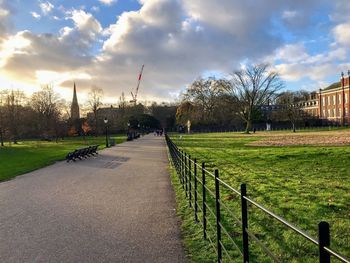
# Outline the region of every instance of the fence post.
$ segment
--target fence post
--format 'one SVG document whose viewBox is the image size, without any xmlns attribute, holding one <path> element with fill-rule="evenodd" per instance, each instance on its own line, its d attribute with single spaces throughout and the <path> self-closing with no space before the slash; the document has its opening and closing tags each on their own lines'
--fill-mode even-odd
<svg viewBox="0 0 350 263">
<path fill-rule="evenodd" d="M 219 179 L 219 174 L 218 169 L 215 169 L 215 193 L 216 211 L 216 217 L 217 235 L 217 250 L 218 256 L 217 254 L 218 263 L 221 263 L 222 257 L 221 237 L 221 223 L 220 204 L 220 197 L 219 182 L 218 177 Z"/>
<path fill-rule="evenodd" d="M 330 255 L 327 251 L 322 248 L 325 247 L 329 247 L 330 245 L 330 235 L 329 224 L 326 222 L 323 221 L 318 224 L 319 248 L 319 262 L 322 263 L 330 263 Z"/>
<path fill-rule="evenodd" d="M 180 150 L 180 168 L 181 172 L 180 179 L 182 184 L 182 188 L 184 189 L 184 185 L 183 183 L 184 177 L 183 179 L 184 169 L 184 161 L 183 152 L 184 151 Z"/>
<path fill-rule="evenodd" d="M 205 171 L 205 164 L 206 163 L 202 162 L 202 169 L 201 167 L 202 173 L 202 201 L 203 219 L 203 237 L 205 241 L 207 239 L 206 228 L 207 230 L 206 213 L 206 191 L 205 186 L 206 182 Z"/>
<path fill-rule="evenodd" d="M 195 218 L 195 222 L 198 222 L 198 217 L 197 212 L 198 214 L 198 209 L 197 198 L 198 200 L 197 191 L 197 160 L 195 157 L 194 162 L 194 189 L 195 187 L 194 194 L 194 208 Z"/>
<path fill-rule="evenodd" d="M 248 263 L 249 261 L 249 246 L 248 235 L 246 231 L 247 228 L 248 230 L 248 218 L 247 201 L 244 197 L 248 196 L 247 195 L 246 190 L 246 184 L 241 184 L 241 201 L 242 221 L 242 227 L 243 247 L 243 261 L 244 263 Z"/>
<path fill-rule="evenodd" d="M 188 190 L 187 181 L 188 183 L 187 174 L 187 153 L 185 153 L 184 158 L 184 164 L 185 168 L 184 171 L 184 175 L 185 183 L 184 181 L 185 187 L 185 194 L 187 199 L 188 197 Z"/>
<path fill-rule="evenodd" d="M 189 196 L 189 207 L 192 207 L 192 182 L 191 184 L 192 179 L 192 175 L 191 160 L 191 155 L 189 155 L 188 160 L 188 167 L 189 165 L 188 174 L 188 178 L 189 178 L 188 183 L 189 185 L 188 184 Z"/>
<path fill-rule="evenodd" d="M 173 151 L 174 158 L 176 165 L 177 174 L 180 179 L 181 182 L 181 174 L 179 168 L 179 159 L 178 154 L 179 156 L 179 150 L 175 147 Z"/>
</svg>

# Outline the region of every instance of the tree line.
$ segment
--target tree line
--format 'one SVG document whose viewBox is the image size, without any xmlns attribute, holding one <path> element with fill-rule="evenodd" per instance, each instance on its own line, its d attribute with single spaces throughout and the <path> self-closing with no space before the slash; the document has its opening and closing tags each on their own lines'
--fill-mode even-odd
<svg viewBox="0 0 350 263">
<path fill-rule="evenodd" d="M 105 127 L 104 118 L 108 117 L 108 125 L 111 133 L 124 132 L 128 129 L 137 127 L 146 130 L 156 129 L 175 125 L 175 119 L 176 105 L 154 103 L 148 106 L 142 104 L 132 105 L 125 100 L 124 94 L 121 95 L 116 106 L 107 106 L 102 103 L 103 99 L 103 89 L 96 87 L 92 87 L 88 96 L 88 101 L 83 110 L 88 116 L 73 121 L 70 117 L 71 104 L 60 97 L 54 90 L 52 86 L 42 86 L 40 90 L 33 93 L 30 97 L 26 97 L 22 90 L 6 90 L 0 91 L 0 145 L 3 146 L 5 141 L 16 144 L 21 139 L 27 139 L 58 140 L 68 136 L 96 136 L 104 133 Z"/>
<path fill-rule="evenodd" d="M 271 122 L 290 122 L 295 132 L 295 126 L 298 122 L 302 122 L 311 117 L 306 115 L 299 102 L 308 100 L 310 94 L 305 91 L 282 91 L 285 86 L 278 73 L 270 70 L 268 64 L 262 64 L 258 65 L 251 65 L 239 70 L 234 71 L 229 78 L 224 78 L 218 79 L 214 77 L 203 78 L 199 78 L 192 83 L 182 95 L 182 100 L 176 112 L 176 120 L 179 125 L 186 126 L 189 119 L 192 127 L 196 129 L 215 127 L 222 127 L 240 129 L 244 129 L 246 133 L 253 129 L 253 124 Z"/>
<path fill-rule="evenodd" d="M 270 122 L 279 122 L 288 123 L 295 130 L 296 125 L 305 122 L 310 119 L 301 108 L 300 102 L 308 100 L 310 94 L 305 91 L 280 91 L 285 87 L 278 73 L 270 70 L 268 65 L 252 65 L 233 72 L 230 78 L 199 78 L 190 85 L 183 94 L 180 102 L 171 104 L 163 103 L 154 103 L 147 106 L 140 103 L 136 105 L 130 104 L 122 93 L 116 106 L 107 106 L 102 103 L 104 94 L 102 88 L 92 87 L 89 93 L 88 100 L 85 111 L 89 112 L 86 117 L 71 121 L 70 114 L 70 105 L 55 92 L 52 86 L 43 86 L 40 91 L 34 93 L 27 98 L 21 90 L 4 90 L 0 92 L 0 141 L 2 146 L 5 140 L 16 144 L 19 138 L 57 139 L 67 136 L 81 136 L 92 135 L 96 136 L 103 133 L 105 129 L 104 118 L 108 118 L 108 125 L 112 133 L 124 131 L 131 127 L 150 130 L 162 128 L 173 130 L 177 127 L 185 127 L 190 119 L 192 129 L 196 129 L 216 127 L 243 129 L 247 132 L 254 129 L 255 125 Z M 270 110 L 269 106 L 278 106 L 278 110 Z"/>
</svg>

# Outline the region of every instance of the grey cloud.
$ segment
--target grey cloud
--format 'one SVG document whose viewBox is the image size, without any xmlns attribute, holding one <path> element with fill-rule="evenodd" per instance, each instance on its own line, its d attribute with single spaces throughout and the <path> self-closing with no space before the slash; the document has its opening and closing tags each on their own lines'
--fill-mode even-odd
<svg viewBox="0 0 350 263">
<path fill-rule="evenodd" d="M 123 14 L 116 23 L 110 26 L 105 32 L 109 32 L 109 38 L 105 43 L 103 51 L 94 58 L 91 54 L 90 49 L 96 42 L 100 33 L 99 23 L 91 15 L 90 26 L 70 28 L 65 36 L 53 35 L 37 35 L 27 32 L 25 36 L 33 42 L 26 54 L 19 54 L 13 57 L 5 67 L 9 71 L 25 72 L 28 77 L 37 69 L 42 69 L 58 71 L 81 70 L 92 76 L 92 80 L 84 80 L 79 84 L 83 91 L 93 85 L 97 85 L 103 88 L 107 97 L 118 97 L 123 90 L 127 96 L 136 85 L 138 72 L 142 64 L 146 65 L 140 91 L 140 99 L 150 98 L 171 99 L 171 94 L 183 88 L 206 70 L 229 72 L 238 67 L 243 60 L 257 61 L 265 57 L 283 44 L 283 40 L 280 35 L 270 34 L 274 25 L 271 17 L 277 16 L 281 19 L 284 11 L 293 10 L 306 17 L 311 17 L 319 2 L 315 0 L 305 1 L 289 1 L 271 0 L 267 1 L 199 0 L 146 0 L 139 12 L 128 12 Z M 285 24 L 292 29 L 300 25 Z"/>
<path fill-rule="evenodd" d="M 103 75 L 107 76 L 101 81 L 106 81 L 107 85 L 114 85 L 113 91 L 123 89 L 127 91 L 133 87 L 138 68 L 141 64 L 146 63 L 146 70 L 143 84 L 144 90 L 143 92 L 155 97 L 162 96 L 166 97 L 175 90 L 188 84 L 204 71 L 209 70 L 230 71 L 237 67 L 241 61 L 245 59 L 256 60 L 271 52 L 281 44 L 281 39 L 269 33 L 270 17 L 273 12 L 266 5 L 262 11 L 259 5 L 255 10 L 250 10 L 250 5 L 231 1 L 220 1 L 220 5 L 215 1 L 184 1 L 183 6 L 177 1 L 147 1 L 147 13 L 141 9 L 139 15 L 131 14 L 128 20 L 124 17 L 129 29 L 122 37 L 122 41 L 116 42 L 101 55 L 108 59 L 96 63 L 93 71 L 97 73 L 99 80 Z M 187 18 L 194 21 L 187 29 L 183 31 L 183 23 Z M 174 14 L 159 18 L 160 23 L 154 22 L 159 14 Z M 114 81 L 108 81 L 108 76 L 115 76 Z M 269 1 L 273 4 L 277 1 Z M 198 26 L 202 29 L 197 31 Z"/>
</svg>

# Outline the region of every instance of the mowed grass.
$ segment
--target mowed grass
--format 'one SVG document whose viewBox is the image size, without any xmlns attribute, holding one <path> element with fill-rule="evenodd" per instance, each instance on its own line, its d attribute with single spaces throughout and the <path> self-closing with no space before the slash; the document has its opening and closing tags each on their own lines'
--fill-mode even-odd
<svg viewBox="0 0 350 263">
<path fill-rule="evenodd" d="M 99 144 L 99 149 L 105 148 L 105 136 L 100 136 L 98 137 L 86 137 L 85 141 L 83 137 L 67 138 L 63 140 L 59 140 L 58 143 L 54 142 L 36 141 L 19 141 L 18 144 L 13 144 L 10 146 L 7 142 L 4 147 L 0 147 L 0 181 L 8 180 L 14 177 L 43 167 L 52 164 L 56 161 L 62 160 L 66 157 L 67 153 L 75 149 L 84 147 L 91 145 Z M 126 140 L 125 135 L 111 136 L 116 139 L 116 143 L 120 143 Z"/>
<path fill-rule="evenodd" d="M 259 133 L 247 135 L 238 133 L 212 133 L 214 134 L 172 135 L 174 142 L 188 153 L 199 161 L 205 161 L 207 166 L 211 170 L 219 168 L 221 178 L 235 188 L 239 189 L 241 183 L 247 183 L 248 195 L 261 204 L 313 236 L 317 239 L 317 226 L 320 221 L 326 221 L 330 223 L 331 231 L 331 248 L 350 257 L 350 146 L 268 146 L 252 146 L 248 144 L 266 138 L 269 134 L 263 133 L 261 137 Z M 249 225 L 258 238 L 284 262 L 317 262 L 317 247 L 310 243 L 254 207 L 249 206 Z M 222 196 L 223 202 L 232 209 L 240 219 L 239 198 L 230 192 L 222 190 Z M 223 219 L 232 238 L 240 245 L 241 240 L 240 227 L 226 214 Z M 250 240 L 253 262 L 271 262 L 251 238 Z M 187 242 L 193 259 L 200 258 L 199 254 L 208 253 L 193 245 L 194 242 Z M 238 255 L 234 250 L 229 240 L 224 240 L 228 247 L 232 249 L 231 256 L 237 259 Z M 200 225 L 193 225 L 194 228 L 200 229 Z M 283 132 L 283 136 L 288 136 L 289 132 Z M 213 182 L 209 182 L 209 187 L 213 187 Z M 271 136 L 279 135 L 272 131 Z M 215 232 L 211 233 L 215 241 Z M 334 136 L 338 135 L 335 130 Z M 189 231 L 185 230 L 184 235 Z"/>
</svg>

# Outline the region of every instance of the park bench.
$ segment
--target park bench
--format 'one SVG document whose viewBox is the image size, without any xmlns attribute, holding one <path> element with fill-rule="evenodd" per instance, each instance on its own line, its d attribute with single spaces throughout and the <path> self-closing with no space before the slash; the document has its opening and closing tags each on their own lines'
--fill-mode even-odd
<svg viewBox="0 0 350 263">
<path fill-rule="evenodd" d="M 83 160 L 82 159 L 82 158 L 86 158 L 93 155 L 98 154 L 97 151 L 97 149 L 99 145 L 93 145 L 83 148 L 77 149 L 72 152 L 69 152 L 66 157 L 66 161 L 68 162 L 70 161 L 74 161 L 77 159 Z"/>
</svg>

